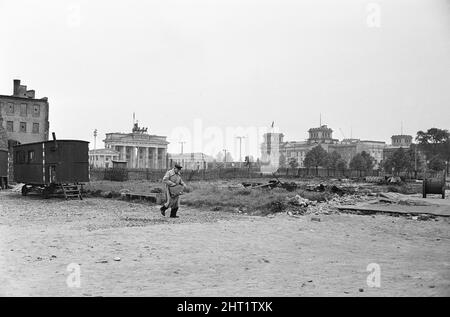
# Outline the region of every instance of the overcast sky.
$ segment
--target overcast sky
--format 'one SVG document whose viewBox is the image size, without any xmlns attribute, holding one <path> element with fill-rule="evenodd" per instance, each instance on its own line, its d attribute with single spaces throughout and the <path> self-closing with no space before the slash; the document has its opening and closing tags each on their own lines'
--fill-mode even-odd
<svg viewBox="0 0 450 317">
<path fill-rule="evenodd" d="M 238 148 L 220 144 L 214 149 L 194 140 L 194 122 L 201 122 L 202 128 L 251 128 L 267 127 L 274 121 L 277 128 L 285 134 L 285 140 L 305 140 L 310 127 L 318 126 L 321 112 L 322 122 L 333 129 L 335 138 L 352 137 L 390 142 L 391 134 L 400 134 L 402 121 L 404 133 L 415 135 L 417 131 L 434 127 L 450 129 L 450 0 L 399 0 L 371 1 L 355 0 L 265 1 L 261 0 L 147 1 L 48 1 L 0 0 L 0 94 L 12 94 L 13 79 L 20 79 L 30 89 L 35 89 L 38 98 L 48 96 L 50 105 L 50 132 L 56 132 L 57 137 L 93 141 L 93 130 L 98 129 L 97 148 L 104 147 L 101 141 L 107 132 L 131 132 L 134 111 L 141 126 L 149 127 L 149 133 L 169 136 L 169 152 L 180 152 L 180 139 L 186 140 L 185 151 L 215 151 L 227 146 L 236 159 Z M 191 132 L 191 138 L 175 135 L 184 128 Z M 250 154 L 259 155 L 253 146 Z"/>
</svg>

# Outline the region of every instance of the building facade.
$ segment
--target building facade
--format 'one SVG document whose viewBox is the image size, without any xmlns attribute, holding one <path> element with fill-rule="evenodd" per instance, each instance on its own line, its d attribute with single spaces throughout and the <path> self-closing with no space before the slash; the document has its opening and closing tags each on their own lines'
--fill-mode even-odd
<svg viewBox="0 0 450 317">
<path fill-rule="evenodd" d="M 113 166 L 112 160 L 113 161 L 118 161 L 119 159 L 119 153 L 120 152 L 109 149 L 97 149 L 93 150 L 89 150 L 89 165 L 94 168 L 112 168 Z"/>
<path fill-rule="evenodd" d="M 385 160 L 389 158 L 397 149 L 402 148 L 406 150 L 410 148 L 413 143 L 412 144 L 413 137 L 410 135 L 405 135 L 401 134 L 403 135 L 393 135 L 391 138 L 391 144 L 385 148 L 384 152 L 383 153 L 383 159 Z M 423 158 L 424 160 L 424 154 L 420 151 L 416 151 L 422 160 Z M 417 150 L 417 148 L 414 149 Z"/>
<path fill-rule="evenodd" d="M 119 160 L 123 161 L 127 161 L 127 168 L 134 168 L 166 169 L 168 164 L 167 151 L 167 145 L 170 143 L 166 140 L 166 136 L 151 135 L 147 133 L 147 128 L 140 128 L 137 123 L 135 123 L 131 133 L 107 133 L 104 141 L 106 149 L 117 151 L 119 154 Z"/>
<path fill-rule="evenodd" d="M 281 133 L 268 133 L 264 134 L 264 140 L 261 146 L 261 161 L 265 162 L 277 167 L 284 166 L 288 166 L 290 160 L 295 159 L 300 167 L 305 167 L 304 162 L 307 153 L 316 146 L 320 145 L 323 149 L 329 153 L 336 151 L 348 164 L 355 155 L 364 151 L 368 153 L 375 158 L 375 168 L 378 168 L 383 158 L 383 152 L 386 147 L 386 143 L 382 141 L 377 141 L 354 139 L 345 139 L 341 141 L 332 137 L 333 130 L 325 125 L 315 128 L 308 129 L 309 137 L 306 141 L 295 141 L 285 142 L 283 139 L 284 135 Z"/>
<path fill-rule="evenodd" d="M 210 163 L 214 162 L 214 158 L 210 156 L 203 153 L 182 153 L 178 154 L 169 154 L 169 168 L 177 164 L 181 165 L 185 169 L 196 170 L 200 170 L 207 169 L 211 167 Z"/>
<path fill-rule="evenodd" d="M 21 85 L 20 80 L 13 80 L 13 94 L 9 96 L 7 95 L 0 95 L 0 122 L 6 132 L 6 136 L 10 145 L 47 141 L 49 136 L 49 107 L 48 98 L 35 99 L 35 90 L 27 90 L 27 86 Z"/>
</svg>

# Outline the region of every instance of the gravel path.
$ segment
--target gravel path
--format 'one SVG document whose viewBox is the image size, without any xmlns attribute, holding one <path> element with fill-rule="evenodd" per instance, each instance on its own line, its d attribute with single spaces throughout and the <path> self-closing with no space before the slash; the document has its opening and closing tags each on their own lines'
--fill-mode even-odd
<svg viewBox="0 0 450 317">
<path fill-rule="evenodd" d="M 320 222 L 311 221 L 311 216 L 293 217 L 282 214 L 271 217 L 253 217 L 236 214 L 182 208 L 178 219 L 162 218 L 156 206 L 99 198 L 89 198 L 82 201 L 68 201 L 57 199 L 44 200 L 38 197 L 23 197 L 16 193 L 2 191 L 0 195 L 0 295 L 7 296 L 257 296 L 450 296 L 450 222 L 446 219 L 423 221 L 381 215 L 367 216 L 344 214 L 320 215 Z M 381 284 L 379 288 L 369 288 L 366 281 L 368 275 L 367 266 L 370 262 L 379 264 L 381 271 Z M 66 269 L 71 262 L 80 266 L 80 287 L 68 287 L 66 282 L 70 272 Z"/>
</svg>

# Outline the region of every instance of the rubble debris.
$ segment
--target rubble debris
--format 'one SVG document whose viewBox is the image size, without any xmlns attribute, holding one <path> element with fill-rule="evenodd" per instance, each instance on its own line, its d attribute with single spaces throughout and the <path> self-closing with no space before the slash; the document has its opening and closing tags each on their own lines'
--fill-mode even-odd
<svg viewBox="0 0 450 317">
<path fill-rule="evenodd" d="M 398 183 L 402 183 L 402 179 L 398 176 L 391 176 L 393 177 L 389 177 L 387 180 L 388 183 L 393 183 L 397 184 Z"/>
<path fill-rule="evenodd" d="M 306 190 L 311 191 L 320 192 L 324 192 L 325 190 L 325 186 L 322 184 L 318 184 L 320 185 L 308 185 L 306 188 Z"/>
<path fill-rule="evenodd" d="M 404 205 L 411 206 L 431 206 L 434 204 L 429 203 L 429 202 L 417 199 L 413 199 L 413 197 L 397 193 L 393 193 L 389 192 L 390 193 L 379 193 L 378 203 L 379 202 Z"/>
<path fill-rule="evenodd" d="M 369 183 L 373 183 L 382 184 L 386 182 L 386 181 L 385 177 L 379 176 L 367 176 L 366 178 L 365 176 L 365 181 Z"/>
</svg>

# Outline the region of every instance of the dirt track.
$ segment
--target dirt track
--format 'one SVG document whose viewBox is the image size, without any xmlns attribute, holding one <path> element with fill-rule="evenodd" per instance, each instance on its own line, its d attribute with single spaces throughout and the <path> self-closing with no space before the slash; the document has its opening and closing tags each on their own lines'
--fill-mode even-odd
<svg viewBox="0 0 450 317">
<path fill-rule="evenodd" d="M 13 192 L 0 192 L 0 296 L 30 295 L 35 296 L 347 296 L 450 296 L 450 220 L 441 218 L 437 221 L 418 221 L 405 218 L 379 215 L 363 216 L 343 214 L 321 215 L 321 222 L 311 221 L 310 216 L 295 218 L 280 213 L 274 217 L 253 217 L 231 213 L 181 209 L 180 218 L 175 220 L 161 217 L 157 207 L 99 198 L 91 198 L 81 201 L 45 200 L 35 197 L 23 197 Z M 371 263 L 379 263 L 381 270 L 381 288 L 369 288 L 366 283 L 367 267 Z M 72 262 L 81 266 L 81 287 L 69 288 L 65 282 L 69 274 L 67 267 Z"/>
</svg>

